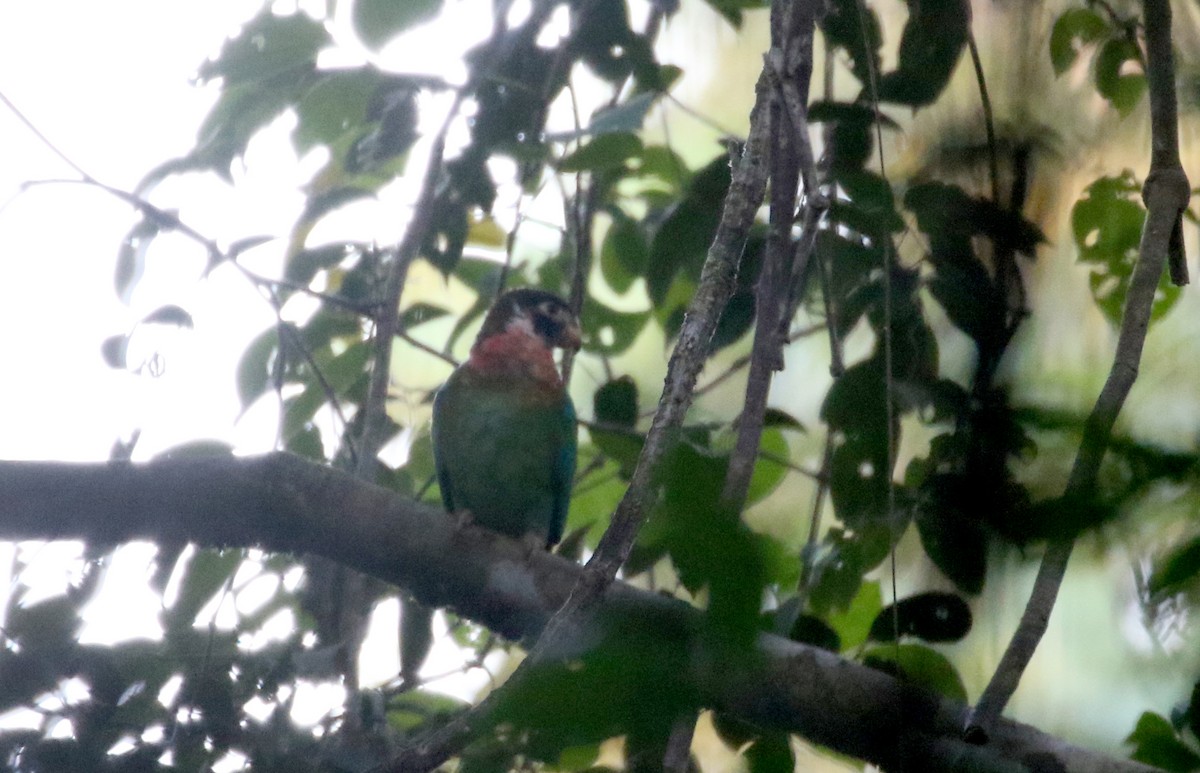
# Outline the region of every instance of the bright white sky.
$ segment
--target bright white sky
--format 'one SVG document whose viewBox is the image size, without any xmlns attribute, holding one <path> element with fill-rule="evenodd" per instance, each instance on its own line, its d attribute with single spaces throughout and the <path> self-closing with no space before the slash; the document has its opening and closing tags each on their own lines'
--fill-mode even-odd
<svg viewBox="0 0 1200 773">
<path fill-rule="evenodd" d="M 136 218 L 131 208 L 100 191 L 77 185 L 41 185 L 20 194 L 25 182 L 77 176 L 6 109 L 0 105 L 0 303 L 6 372 L 0 386 L 0 459 L 105 460 L 114 441 L 140 427 L 139 459 L 194 437 L 223 439 L 245 454 L 269 449 L 274 441 L 273 408 L 266 400 L 239 422 L 233 368 L 249 339 L 273 321 L 269 308 L 242 279 L 226 269 L 198 282 L 204 255 L 182 237 L 164 239 L 152 253 L 148 274 L 127 307 L 113 293 L 113 274 L 118 244 Z M 217 91 L 188 86 L 199 64 L 262 5 L 258 0 L 62 0 L 23 3 L 0 28 L 0 90 L 64 153 L 99 180 L 127 191 L 154 165 L 187 152 Z M 183 219 L 223 244 L 255 234 L 286 234 L 303 201 L 296 191 L 321 161 L 313 157 L 297 167 L 287 140 L 286 124 L 251 147 L 249 163 L 235 190 L 215 180 L 171 181 L 154 194 L 156 203 L 180 207 Z M 385 52 L 390 67 L 459 77 L 458 53 L 487 31 L 490 0 L 446 0 L 449 17 L 437 23 L 454 36 L 424 30 Z M 179 303 L 194 315 L 197 329 L 140 344 L 142 354 L 156 345 L 166 358 L 166 372 L 160 379 L 115 372 L 102 363 L 99 344 L 108 336 L 126 332 L 142 316 L 165 303 Z M 131 545 L 111 568 L 109 590 L 93 613 L 96 619 L 122 619 L 121 631 L 89 630 L 91 638 L 153 634 L 154 597 L 144 588 L 152 547 Z M 395 605 L 383 610 L 364 665 L 367 682 L 384 680 L 396 672 Z M 53 545 L 26 552 L 42 571 L 28 578 L 52 592 L 64 584 L 62 562 L 79 553 L 74 545 Z M 401 228 L 390 200 L 391 216 L 375 217 L 367 204 L 359 219 L 337 221 L 359 237 L 393 243 Z M 438 681 L 437 688 L 465 694 L 487 683 L 478 671 L 468 679 Z M 14 551 L 0 543 L 0 608 L 10 590 L 7 575 Z M 716 46 L 730 32 L 715 22 L 712 35 L 701 25 L 702 44 Z M 273 271 L 269 246 L 251 255 L 265 274 Z M 452 653 L 425 672 L 442 673 L 454 667 Z M 242 606 L 266 583 L 251 583 L 247 574 Z M 689 80 L 706 81 L 702 68 L 718 57 L 689 68 Z M 148 611 L 139 622 L 127 612 L 135 602 Z M 1061 604 L 1060 621 L 1081 607 Z M 747 55 L 749 84 L 758 59 Z M 697 28 L 690 29 L 687 46 L 694 49 Z M 1084 681 L 1098 690 L 1102 679 Z M 1119 718 L 1113 727 L 1133 726 Z"/>
<path fill-rule="evenodd" d="M 6 378 L 0 380 L 0 459 L 106 460 L 113 442 L 141 428 L 137 459 L 198 437 L 225 440 L 244 453 L 270 450 L 274 441 L 274 404 L 266 399 L 240 421 L 233 372 L 246 343 L 274 320 L 268 306 L 240 276 L 226 268 L 199 282 L 203 251 L 182 237 L 164 237 L 151 251 L 146 276 L 126 306 L 115 296 L 113 278 L 117 248 L 136 216 L 131 208 L 100 190 L 79 185 L 40 185 L 21 191 L 28 182 L 79 177 L 6 107 L 0 105 L 0 313 L 4 328 Z M 199 63 L 216 54 L 223 40 L 260 10 L 259 0 L 69 0 L 57 3 L 26 3 L 0 31 L 0 91 L 60 150 L 99 181 L 129 191 L 155 165 L 188 152 L 217 89 L 189 87 Z M 179 208 L 183 220 L 222 244 L 257 234 L 286 234 L 304 202 L 296 190 L 323 160 L 314 156 L 298 166 L 288 143 L 286 122 L 252 145 L 236 190 L 213 178 L 167 182 L 152 197 L 156 204 Z M 123 548 L 89 617 L 98 621 L 122 620 L 121 628 L 90 626 L 83 636 L 95 640 L 158 635 L 153 616 L 158 600 L 144 587 L 154 547 L 136 544 Z M 486 33 L 490 20 L 487 0 L 450 0 L 438 26 L 455 30 L 454 40 L 426 31 L 383 53 L 392 68 L 460 77 L 459 52 Z M 156 350 L 165 356 L 166 371 L 158 378 L 113 371 L 101 360 L 100 344 L 108 336 L 128 332 L 138 319 L 166 302 L 180 304 L 195 316 L 196 330 L 135 339 L 131 359 Z M 62 568 L 80 553 L 77 544 L 26 546 L 20 558 L 33 564 L 24 579 L 45 594 L 59 593 L 72 574 Z M 363 662 L 365 683 L 381 682 L 396 674 L 397 608 L 394 603 L 383 608 Z M 354 236 L 393 243 L 401 227 L 395 216 L 371 219 L 370 205 L 361 209 Z M 255 606 L 254 596 L 272 591 L 250 571 L 239 577 L 238 607 Z M 438 681 L 437 688 L 466 695 L 487 684 L 487 676 L 477 671 L 467 677 Z M 0 608 L 9 592 L 13 546 L 0 544 Z M 458 662 L 451 651 L 427 664 L 426 675 L 452 671 Z M 266 275 L 278 271 L 277 254 L 263 248 L 258 267 Z M 143 618 L 128 613 L 138 603 L 147 611 Z M 217 620 L 227 619 L 233 605 L 225 603 Z"/>
</svg>

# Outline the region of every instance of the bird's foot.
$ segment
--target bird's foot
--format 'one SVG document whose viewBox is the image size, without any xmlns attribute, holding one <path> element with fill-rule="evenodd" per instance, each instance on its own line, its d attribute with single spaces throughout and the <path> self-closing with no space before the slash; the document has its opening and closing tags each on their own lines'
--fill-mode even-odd
<svg viewBox="0 0 1200 773">
<path fill-rule="evenodd" d="M 534 532 L 528 532 L 522 536 L 519 540 L 525 550 L 525 559 L 527 563 L 536 553 L 547 551 L 547 541 L 545 535 Z"/>
<path fill-rule="evenodd" d="M 467 509 L 461 509 L 452 513 L 454 524 L 454 529 L 459 532 L 470 526 L 474 523 L 475 519 L 472 513 Z"/>
</svg>

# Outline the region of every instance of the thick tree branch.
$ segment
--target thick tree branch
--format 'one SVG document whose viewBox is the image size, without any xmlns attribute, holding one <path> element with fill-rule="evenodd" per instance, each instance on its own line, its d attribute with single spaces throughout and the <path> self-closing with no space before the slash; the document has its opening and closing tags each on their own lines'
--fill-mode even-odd
<svg viewBox="0 0 1200 773">
<path fill-rule="evenodd" d="M 1154 299 L 1168 254 L 1173 254 L 1182 211 L 1186 208 L 1190 194 L 1188 182 L 1179 160 L 1173 60 L 1171 52 L 1169 0 L 1146 0 L 1145 7 L 1152 124 L 1152 162 L 1143 192 L 1147 212 L 1137 262 L 1131 278 L 1114 361 L 1104 387 L 1085 424 L 1082 441 L 1062 499 L 1068 501 L 1084 499 L 1095 490 L 1099 469 L 1108 445 L 1114 423 L 1137 376 L 1142 351 L 1151 316 Z M 1073 539 L 1063 539 L 1051 543 L 1043 557 L 1031 596 L 1014 636 L 967 724 L 967 738 L 983 742 L 1016 688 L 1045 631 L 1072 552 Z"/>
<path fill-rule="evenodd" d="M 427 604 L 450 607 L 508 637 L 528 641 L 535 638 L 584 571 L 577 565 L 549 554 L 531 553 L 519 542 L 476 528 L 458 529 L 446 514 L 344 473 L 281 453 L 266 456 L 169 459 L 143 465 L 0 462 L 0 540 L 82 539 L 97 544 L 137 540 L 188 540 L 203 546 L 262 547 L 268 550 L 318 554 L 407 589 Z M 701 612 L 684 603 L 614 582 L 581 625 L 627 613 L 678 642 L 677 650 L 691 653 L 689 669 L 668 675 L 695 690 L 704 704 L 762 726 L 797 733 L 841 752 L 893 769 L 919 757 L 923 771 L 958 771 L 968 758 L 983 771 L 1055 769 L 1075 773 L 1147 773 L 1151 768 L 1083 750 L 1016 722 L 998 721 L 989 748 L 970 748 L 954 739 L 967 709 L 836 655 L 768 635 L 759 636 L 756 657 L 732 660 L 713 649 Z M 578 655 L 590 639 L 566 641 L 556 655 Z"/>
</svg>

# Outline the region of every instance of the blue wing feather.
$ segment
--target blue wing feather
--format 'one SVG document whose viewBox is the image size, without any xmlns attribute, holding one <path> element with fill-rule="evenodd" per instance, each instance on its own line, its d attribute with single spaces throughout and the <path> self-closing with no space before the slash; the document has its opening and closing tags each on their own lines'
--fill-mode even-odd
<svg viewBox="0 0 1200 773">
<path fill-rule="evenodd" d="M 547 546 L 552 546 L 561 540 L 566 522 L 572 490 L 577 458 L 577 445 L 576 414 L 571 398 L 567 396 L 564 403 L 562 417 L 564 432 L 564 441 L 557 460 L 554 475 L 554 504 L 548 531 Z"/>
<path fill-rule="evenodd" d="M 431 431 L 435 468 L 441 496 L 445 509 L 452 514 L 455 510 L 451 488 L 450 477 L 446 463 L 444 445 L 440 433 L 442 422 L 435 419 L 442 410 L 445 386 L 436 392 L 433 403 L 433 410 L 435 418 Z"/>
</svg>

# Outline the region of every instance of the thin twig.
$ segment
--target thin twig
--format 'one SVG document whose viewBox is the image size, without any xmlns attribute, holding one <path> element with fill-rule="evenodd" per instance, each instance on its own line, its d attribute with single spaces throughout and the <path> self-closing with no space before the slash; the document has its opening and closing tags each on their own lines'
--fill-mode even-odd
<svg viewBox="0 0 1200 773">
<path fill-rule="evenodd" d="M 436 187 L 442 171 L 447 133 L 465 97 L 465 92 L 460 89 L 432 143 L 429 159 L 413 216 L 402 240 L 394 251 L 376 323 L 373 363 L 366 397 L 363 404 L 363 420 L 360 435 L 360 454 L 355 473 L 373 477 L 373 467 L 383 440 L 383 428 L 387 420 L 386 410 L 393 340 L 400 330 L 399 304 L 406 280 L 408 269 L 425 239 L 432 224 Z"/>
<path fill-rule="evenodd" d="M 457 359 L 447 353 L 421 341 L 410 334 L 407 331 L 401 330 L 396 333 L 397 337 L 421 351 L 437 358 L 443 361 L 453 367 L 457 368 L 460 363 Z"/>
<path fill-rule="evenodd" d="M 765 189 L 766 177 L 763 155 L 765 121 L 762 116 L 766 100 L 765 74 L 756 87 L 757 100 L 751 118 L 751 133 L 727 194 L 723 215 L 670 361 L 662 398 L 629 485 L 597 549 L 565 603 L 547 625 L 529 655 L 507 681 L 514 686 L 527 677 L 530 667 L 543 659 L 549 649 L 568 635 L 578 609 L 595 602 L 628 556 L 639 529 L 658 493 L 650 483 L 660 460 L 674 442 L 692 398 L 692 390 L 708 353 L 708 345 L 719 317 L 734 289 L 737 265 Z M 448 758 L 487 720 L 500 692 L 496 691 L 475 708 L 406 749 L 381 769 L 393 773 L 430 770 Z"/>
<path fill-rule="evenodd" d="M 989 167 L 992 201 L 999 206 L 1000 200 L 997 145 L 995 132 L 993 112 L 976 40 L 972 30 L 968 29 L 968 45 L 974 69 L 982 105 L 988 149 Z"/>
<path fill-rule="evenodd" d="M 665 773 L 687 773 L 690 769 L 690 751 L 698 715 L 694 712 L 690 712 L 684 716 L 678 718 L 673 724 L 669 734 L 662 766 Z"/>
<path fill-rule="evenodd" d="M 1172 236 L 1190 196 L 1189 183 L 1179 160 L 1174 69 L 1171 40 L 1171 15 L 1169 0 L 1144 0 L 1152 136 L 1151 168 L 1143 190 L 1147 213 L 1137 259 L 1130 282 L 1113 364 L 1104 386 L 1084 426 L 1083 436 L 1062 500 L 1077 501 L 1090 495 L 1096 488 L 1099 469 L 1108 446 L 1115 421 L 1136 378 L 1160 276 L 1171 248 Z M 1046 629 L 1074 544 L 1072 537 L 1053 541 L 1045 552 L 1027 606 L 1005 654 L 966 723 L 966 738 L 972 741 L 983 742 L 1015 690 Z"/>
</svg>

